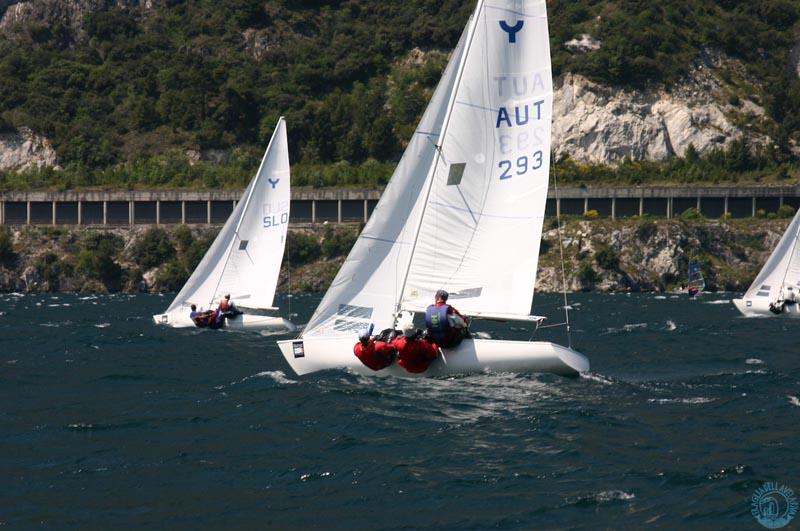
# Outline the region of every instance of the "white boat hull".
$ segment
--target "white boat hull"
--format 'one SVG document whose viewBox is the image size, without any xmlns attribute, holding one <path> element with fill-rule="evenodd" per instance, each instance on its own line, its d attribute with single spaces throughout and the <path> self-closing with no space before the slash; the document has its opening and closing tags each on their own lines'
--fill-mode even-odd
<svg viewBox="0 0 800 531">
<path fill-rule="evenodd" d="M 273 316 L 249 314 L 241 314 L 227 319 L 223 328 L 235 330 L 241 330 L 264 331 L 274 333 L 290 333 L 296 331 L 296 326 L 291 322 L 279 316 Z M 163 314 L 154 315 L 153 318 L 156 324 L 176 328 L 195 328 L 196 326 L 187 313 L 182 311 Z"/>
<path fill-rule="evenodd" d="M 571 349 L 549 342 L 537 342 L 471 339 L 466 339 L 454 349 L 443 349 L 441 354 L 423 374 L 411 374 L 395 364 L 380 371 L 373 371 L 362 364 L 353 354 L 356 337 L 314 337 L 301 339 L 278 341 L 280 349 L 286 360 L 296 374 L 301 376 L 313 372 L 329 369 L 345 368 L 361 374 L 384 376 L 427 377 L 488 371 L 505 372 L 543 372 L 572 377 L 589 370 L 589 361 L 585 356 Z"/>
<path fill-rule="evenodd" d="M 800 304 L 786 305 L 782 314 L 776 314 L 770 311 L 769 306 L 770 300 L 766 297 L 762 297 L 755 299 L 733 299 L 733 302 L 737 309 L 746 317 L 781 317 L 800 318 Z"/>
</svg>

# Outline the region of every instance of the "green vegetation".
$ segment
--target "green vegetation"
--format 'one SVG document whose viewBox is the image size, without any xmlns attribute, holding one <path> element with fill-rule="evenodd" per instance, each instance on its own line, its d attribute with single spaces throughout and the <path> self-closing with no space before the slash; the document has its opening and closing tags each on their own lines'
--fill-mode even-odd
<svg viewBox="0 0 800 531">
<path fill-rule="evenodd" d="M 57 8 L 43 14 L 43 21 L 13 27 L 0 34 L 0 130 L 27 126 L 51 139 L 64 171 L 32 170 L 22 174 L 0 173 L 0 189 L 107 187 L 243 187 L 252 175 L 279 115 L 287 116 L 295 184 L 315 186 L 344 185 L 383 186 L 411 134 L 473 7 L 473 0 L 342 1 L 329 3 L 307 0 L 231 0 L 224 2 L 201 0 L 191 3 L 167 2 L 151 9 L 118 7 L 104 2 L 84 19 L 66 20 Z M 800 79 L 785 74 L 800 15 L 796 0 L 676 0 L 664 3 L 653 0 L 559 0 L 548 3 L 554 74 L 574 72 L 614 86 L 670 86 L 709 51 L 719 50 L 743 61 L 743 72 L 725 69 L 715 72 L 731 91 L 727 102 L 740 107 L 746 99 L 763 103 L 771 120 L 762 126 L 776 144 L 760 151 L 735 142 L 726 150 L 700 157 L 690 148 L 685 157 L 664 164 L 626 161 L 618 169 L 559 160 L 555 168 L 561 183 L 769 182 L 798 177 L 788 146 L 800 139 Z M 231 155 L 220 164 L 202 161 L 189 164 L 186 150 L 198 152 L 209 149 L 231 150 Z M 574 53 L 563 44 L 587 32 L 603 44 L 597 51 Z M 745 80 L 758 79 L 763 89 L 754 88 Z"/>
<path fill-rule="evenodd" d="M 37 273 L 45 284 L 44 289 L 49 292 L 55 292 L 59 290 L 60 286 L 60 278 L 71 275 L 74 267 L 68 262 L 59 260 L 59 256 L 52 252 L 47 252 L 41 256 L 36 266 Z"/>
<path fill-rule="evenodd" d="M 658 232 L 658 227 L 654 220 L 648 219 L 643 219 L 636 228 L 636 236 L 638 240 L 642 243 L 646 243 Z"/>
<path fill-rule="evenodd" d="M 594 270 L 590 262 L 586 260 L 582 260 L 579 265 L 578 274 L 578 278 L 585 289 L 591 289 L 596 282 L 600 279 L 600 275 Z"/>
<path fill-rule="evenodd" d="M 773 145 L 768 148 L 759 148 L 752 151 L 745 141 L 734 141 L 725 149 L 717 149 L 702 157 L 697 154 L 690 145 L 684 157 L 677 157 L 665 162 L 624 160 L 618 167 L 578 163 L 565 156 L 560 157 L 553 166 L 559 185 L 605 184 L 626 186 L 631 185 L 656 185 L 671 184 L 690 185 L 694 183 L 732 184 L 741 182 L 760 183 L 789 184 L 789 179 L 800 177 L 800 168 L 788 153 Z"/>
<path fill-rule="evenodd" d="M 619 271 L 620 259 L 618 253 L 610 246 L 604 245 L 595 253 L 595 259 L 598 265 L 602 268 L 609 271 Z"/>
<path fill-rule="evenodd" d="M 114 260 L 122 249 L 124 242 L 119 236 L 109 233 L 92 232 L 88 234 L 83 243 L 83 247 L 80 251 L 77 258 L 77 271 L 89 278 L 99 280 L 108 291 L 117 291 L 121 288 L 122 280 L 122 267 Z"/>
<path fill-rule="evenodd" d="M 324 257 L 329 258 L 346 255 L 354 245 L 360 231 L 347 228 L 334 230 L 332 226 L 328 225 L 325 228 L 321 245 L 321 252 Z"/>
<path fill-rule="evenodd" d="M 782 204 L 778 209 L 777 213 L 777 218 L 785 219 L 786 218 L 790 218 L 794 217 L 796 211 L 795 208 L 787 204 Z"/>
<path fill-rule="evenodd" d="M 137 241 L 132 250 L 133 259 L 139 265 L 147 269 L 161 265 L 175 255 L 175 248 L 172 244 L 165 230 L 159 227 L 152 227 L 145 232 L 141 238 Z M 186 237 L 184 234 L 184 243 Z"/>
<path fill-rule="evenodd" d="M 16 254 L 13 248 L 13 238 L 9 230 L 5 227 L 0 228 L 0 266 L 5 266 L 9 267 L 12 266 L 16 258 Z"/>
</svg>

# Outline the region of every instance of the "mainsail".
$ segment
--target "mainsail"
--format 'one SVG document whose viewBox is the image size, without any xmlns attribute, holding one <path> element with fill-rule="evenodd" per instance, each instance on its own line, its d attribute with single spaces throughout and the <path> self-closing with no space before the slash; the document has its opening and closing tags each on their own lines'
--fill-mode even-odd
<svg viewBox="0 0 800 531">
<path fill-rule="evenodd" d="M 241 199 L 199 264 L 165 313 L 194 304 L 203 310 L 208 308 L 226 294 L 230 294 L 239 308 L 256 309 L 270 309 L 272 305 L 284 249 L 289 217 L 290 189 L 290 171 L 285 120 L 280 117 L 256 175 L 249 184 Z"/>
<path fill-rule="evenodd" d="M 399 310 L 423 311 L 437 289 L 447 289 L 458 308 L 471 315 L 511 319 L 527 319 L 531 309 L 548 182 L 552 104 L 552 84 L 545 0 L 501 0 L 479 2 L 409 145 L 370 220 L 303 333 L 304 337 L 348 334 L 373 322 L 378 330 L 392 326 Z"/>
<path fill-rule="evenodd" d="M 800 209 L 795 216 L 776 247 L 764 266 L 745 294 L 743 298 L 752 300 L 760 298 L 772 302 L 778 299 L 784 286 L 791 286 L 795 290 L 800 289 L 800 246 L 797 242 L 800 238 Z"/>
</svg>

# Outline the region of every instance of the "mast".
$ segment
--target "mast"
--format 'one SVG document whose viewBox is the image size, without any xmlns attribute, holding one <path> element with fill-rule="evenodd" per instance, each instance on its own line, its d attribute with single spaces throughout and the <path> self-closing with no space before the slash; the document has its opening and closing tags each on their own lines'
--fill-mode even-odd
<svg viewBox="0 0 800 531">
<path fill-rule="evenodd" d="M 436 170 L 442 155 L 442 147 L 450 120 L 466 62 L 475 33 L 475 27 L 484 6 L 484 0 L 479 0 L 477 7 L 471 18 L 468 35 L 462 56 L 459 61 L 458 72 L 450 95 L 442 128 L 439 135 L 439 143 L 435 145 L 436 155 L 427 177 L 427 188 L 425 192 L 425 197 L 420 214 L 417 220 L 415 234 L 411 249 L 408 256 L 404 276 L 395 306 L 394 326 L 396 326 L 401 308 L 401 302 L 407 283 L 411 264 L 418 241 L 422 225 L 427 208 L 430 195 L 433 186 Z"/>
</svg>

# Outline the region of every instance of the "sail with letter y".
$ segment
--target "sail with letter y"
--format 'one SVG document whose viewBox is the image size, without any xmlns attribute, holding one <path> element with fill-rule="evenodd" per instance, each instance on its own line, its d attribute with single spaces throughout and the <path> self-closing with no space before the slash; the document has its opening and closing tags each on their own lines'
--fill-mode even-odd
<svg viewBox="0 0 800 531">
<path fill-rule="evenodd" d="M 533 321 L 542 319 L 530 315 L 548 186 L 553 92 L 545 0 L 496 1 L 479 1 L 411 141 L 372 216 L 299 340 L 278 342 L 288 362 L 298 374 L 334 367 L 361 369 L 351 350 L 356 330 L 374 323 L 377 329 L 395 327 L 398 312 L 423 313 L 439 288 L 450 292 L 450 299 L 462 312 L 476 318 Z M 453 349 L 446 349 L 424 374 L 432 375 L 488 369 L 554 372 L 571 375 L 589 368 L 586 358 L 571 349 L 547 342 L 502 341 L 469 338 Z M 381 372 L 401 371 L 393 365 Z"/>
<path fill-rule="evenodd" d="M 192 303 L 200 310 L 212 310 L 228 294 L 242 313 L 225 319 L 224 327 L 265 330 L 275 332 L 292 332 L 296 327 L 284 318 L 267 313 L 278 309 L 272 306 L 285 245 L 289 217 L 290 195 L 290 173 L 285 120 L 280 117 L 258 170 L 223 227 L 183 287 L 164 314 L 154 316 L 155 323 L 175 327 L 196 326 L 189 316 Z"/>
</svg>

